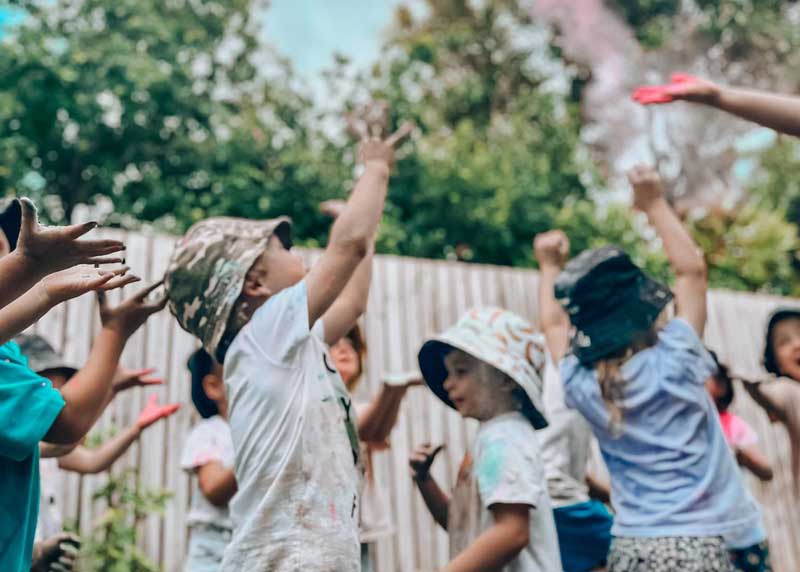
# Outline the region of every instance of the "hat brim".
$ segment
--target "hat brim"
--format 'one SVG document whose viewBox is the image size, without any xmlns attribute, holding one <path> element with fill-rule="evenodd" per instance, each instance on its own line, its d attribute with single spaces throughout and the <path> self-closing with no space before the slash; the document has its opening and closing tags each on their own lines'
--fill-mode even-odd
<svg viewBox="0 0 800 572">
<path fill-rule="evenodd" d="M 637 283 L 628 296 L 623 297 L 624 302 L 616 305 L 613 311 L 606 314 L 600 319 L 581 325 L 572 340 L 571 347 L 574 354 L 582 364 L 590 366 L 599 360 L 616 353 L 631 345 L 641 333 L 652 327 L 663 310 L 673 298 L 673 294 L 666 286 L 643 273 Z"/>
<path fill-rule="evenodd" d="M 437 339 L 433 339 L 424 343 L 418 354 L 418 359 L 421 373 L 427 385 L 444 404 L 453 409 L 457 409 L 449 397 L 443 385 L 448 375 L 445 363 L 445 358 L 452 350 L 457 349 L 473 355 L 468 349 L 460 347 L 456 344 Z M 533 403 L 523 389 L 522 393 L 528 401 L 524 406 L 526 416 L 531 422 L 535 429 L 543 429 L 549 425 L 544 416 Z"/>
</svg>

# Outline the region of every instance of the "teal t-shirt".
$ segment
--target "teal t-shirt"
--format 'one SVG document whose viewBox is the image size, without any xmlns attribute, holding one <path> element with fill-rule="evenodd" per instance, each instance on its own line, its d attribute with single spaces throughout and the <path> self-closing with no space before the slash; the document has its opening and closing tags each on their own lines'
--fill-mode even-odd
<svg viewBox="0 0 800 572">
<path fill-rule="evenodd" d="M 40 499 L 39 466 L 39 443 L 48 431 L 65 404 L 60 392 L 54 389 L 49 381 L 30 370 L 17 344 L 12 341 L 0 346 L 0 569 L 4 572 L 29 572 Z"/>
</svg>

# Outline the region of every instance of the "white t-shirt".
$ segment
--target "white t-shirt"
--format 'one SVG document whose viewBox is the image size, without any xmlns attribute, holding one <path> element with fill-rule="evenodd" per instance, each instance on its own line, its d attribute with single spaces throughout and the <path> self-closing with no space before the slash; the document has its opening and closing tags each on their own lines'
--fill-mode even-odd
<svg viewBox="0 0 800 572">
<path fill-rule="evenodd" d="M 361 474 L 355 424 L 355 413 L 346 389 L 327 352 L 321 319 L 310 332 L 305 281 L 279 292 L 259 308 L 231 344 L 224 363 L 224 376 L 230 409 L 229 418 L 235 453 L 235 470 L 239 489 L 230 506 L 235 531 L 223 559 L 222 572 L 333 572 L 357 572 L 361 566 L 358 524 Z"/>
<path fill-rule="evenodd" d="M 549 358 L 545 366 L 543 398 L 545 413 L 549 426 L 536 432 L 540 443 L 550 497 L 553 508 L 560 508 L 589 501 L 588 487 L 585 480 L 593 436 L 590 427 L 579 413 L 566 407 L 559 372 Z"/>
<path fill-rule="evenodd" d="M 531 506 L 529 544 L 501 572 L 558 572 L 562 571 L 558 540 L 536 433 L 530 423 L 521 413 L 511 412 L 481 423 L 472 452 L 467 454 L 459 471 L 458 480 L 451 498 L 448 515 L 448 531 L 450 539 L 450 557 L 454 558 L 472 544 L 480 535 L 495 523 L 489 507 L 496 504 L 523 504 Z"/>
<path fill-rule="evenodd" d="M 184 445 L 181 458 L 181 468 L 193 475 L 198 468 L 212 462 L 219 462 L 226 468 L 232 467 L 234 463 L 234 452 L 230 429 L 226 421 L 221 416 L 217 415 L 210 418 L 202 420 L 195 425 L 189 435 Z M 188 525 L 207 524 L 230 529 L 232 525 L 227 507 L 217 507 L 207 500 L 200 489 L 198 481 L 195 477 L 193 484 L 191 505 L 187 518 Z"/>
</svg>

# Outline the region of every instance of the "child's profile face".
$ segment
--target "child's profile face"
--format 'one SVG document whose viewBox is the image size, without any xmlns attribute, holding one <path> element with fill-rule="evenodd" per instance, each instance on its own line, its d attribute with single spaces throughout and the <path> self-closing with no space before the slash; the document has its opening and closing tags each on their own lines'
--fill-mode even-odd
<svg viewBox="0 0 800 572">
<path fill-rule="evenodd" d="M 784 376 L 800 381 L 800 317 L 789 317 L 778 322 L 775 326 L 771 334 L 775 358 L 779 372 Z"/>
<path fill-rule="evenodd" d="M 270 296 L 296 284 L 302 280 L 306 273 L 305 265 L 299 255 L 284 246 L 279 237 L 274 234 L 270 237 L 267 247 L 264 252 L 255 262 L 248 273 L 248 281 L 255 280 L 259 287 L 259 291 L 266 293 L 263 302 Z"/>
<path fill-rule="evenodd" d="M 505 412 L 514 410 L 514 402 L 511 392 L 514 386 L 512 382 L 502 378 L 500 374 L 479 360 L 459 350 L 453 350 L 445 358 L 445 364 L 448 374 L 443 386 L 458 412 L 464 417 L 485 421 Z"/>
<path fill-rule="evenodd" d="M 338 371 L 346 385 L 349 387 L 351 381 L 355 379 L 360 372 L 360 363 L 359 356 L 353 345 L 352 341 L 348 337 L 343 337 L 330 348 L 330 355 L 334 363 L 334 366 Z"/>
</svg>

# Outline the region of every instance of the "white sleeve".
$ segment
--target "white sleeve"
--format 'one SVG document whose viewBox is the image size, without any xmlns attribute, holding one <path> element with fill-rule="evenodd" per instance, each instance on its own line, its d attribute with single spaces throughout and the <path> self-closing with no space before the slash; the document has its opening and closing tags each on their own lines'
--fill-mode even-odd
<svg viewBox="0 0 800 572">
<path fill-rule="evenodd" d="M 480 437 L 475 460 L 475 473 L 482 504 L 487 509 L 496 504 L 522 504 L 537 508 L 546 492 L 545 472 L 539 448 L 534 436 L 528 431 L 519 431 L 515 424 L 505 423 L 487 429 Z M 525 435 L 533 437 L 531 442 L 526 442 Z"/>
<path fill-rule="evenodd" d="M 182 469 L 188 472 L 193 472 L 198 468 L 211 462 L 218 461 L 225 464 L 225 452 L 215 437 L 213 430 L 209 423 L 205 422 L 200 422 L 190 433 L 187 439 L 182 452 L 180 461 L 180 465 Z"/>
<path fill-rule="evenodd" d="M 256 311 L 247 327 L 243 332 L 252 337 L 255 345 L 268 360 L 279 366 L 287 366 L 293 363 L 296 349 L 301 341 L 309 336 L 307 294 L 305 280 L 295 285 L 283 290 L 271 298 Z"/>
</svg>

